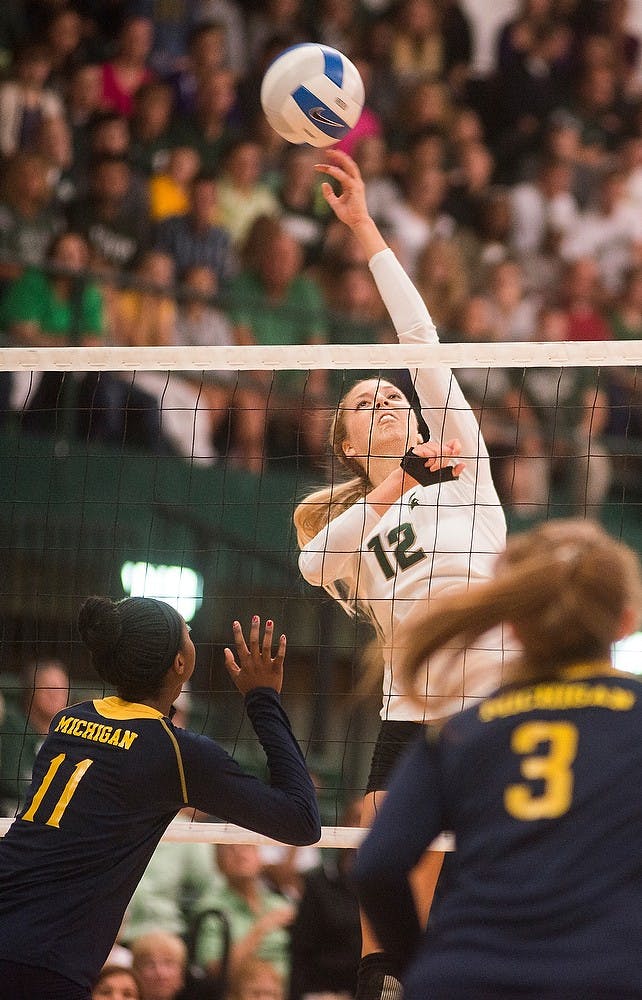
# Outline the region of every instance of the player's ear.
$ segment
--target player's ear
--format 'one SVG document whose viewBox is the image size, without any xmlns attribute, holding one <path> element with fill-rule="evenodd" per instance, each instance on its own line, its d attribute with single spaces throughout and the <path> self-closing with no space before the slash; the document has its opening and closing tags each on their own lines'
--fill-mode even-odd
<svg viewBox="0 0 642 1000">
<path fill-rule="evenodd" d="M 345 440 L 342 444 L 342 450 L 343 454 L 347 457 L 353 457 L 357 454 L 355 450 L 348 440 Z"/>
<path fill-rule="evenodd" d="M 632 607 L 626 607 L 622 613 L 620 620 L 618 632 L 616 636 L 616 641 L 626 638 L 632 634 L 636 630 L 638 619 L 638 611 Z"/>
<path fill-rule="evenodd" d="M 180 678 L 185 674 L 186 666 L 186 661 L 185 657 L 180 650 L 176 654 L 173 665 L 176 673 Z"/>
</svg>

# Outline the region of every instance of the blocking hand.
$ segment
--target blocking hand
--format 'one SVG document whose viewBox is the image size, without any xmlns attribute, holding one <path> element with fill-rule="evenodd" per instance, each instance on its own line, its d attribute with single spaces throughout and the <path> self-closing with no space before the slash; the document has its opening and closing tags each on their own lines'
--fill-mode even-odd
<svg viewBox="0 0 642 1000">
<path fill-rule="evenodd" d="M 270 619 L 266 623 L 263 638 L 260 642 L 260 618 L 255 615 L 251 622 L 249 636 L 249 645 L 246 643 L 242 628 L 238 621 L 233 623 L 236 651 L 236 658 L 230 648 L 226 647 L 224 651 L 226 669 L 238 690 L 244 694 L 257 687 L 271 687 L 280 693 L 283 679 L 283 668 L 286 646 L 286 636 L 281 634 L 276 655 L 272 657 L 272 646 L 274 626 Z"/>
</svg>

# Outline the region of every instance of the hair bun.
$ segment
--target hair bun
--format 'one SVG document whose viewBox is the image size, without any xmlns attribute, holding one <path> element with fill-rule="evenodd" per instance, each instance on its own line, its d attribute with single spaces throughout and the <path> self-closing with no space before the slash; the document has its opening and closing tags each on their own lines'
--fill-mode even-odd
<svg viewBox="0 0 642 1000">
<path fill-rule="evenodd" d="M 78 619 L 78 627 L 82 640 L 91 652 L 102 653 L 109 652 L 115 648 L 121 636 L 121 624 L 117 606 L 114 602 L 107 598 L 101 597 L 88 597 L 80 608 Z"/>
</svg>

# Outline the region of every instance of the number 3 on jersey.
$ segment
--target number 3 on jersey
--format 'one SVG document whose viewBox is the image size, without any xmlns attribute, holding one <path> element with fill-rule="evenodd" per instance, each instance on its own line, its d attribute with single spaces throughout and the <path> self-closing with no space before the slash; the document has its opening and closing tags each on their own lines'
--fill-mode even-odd
<svg viewBox="0 0 642 1000">
<path fill-rule="evenodd" d="M 554 722 L 534 721 L 521 724 L 514 729 L 511 735 L 511 750 L 521 757 L 520 769 L 522 776 L 532 784 L 516 784 L 506 787 L 504 795 L 504 804 L 508 813 L 519 820 L 532 820 L 556 818 L 566 813 L 571 804 L 574 784 L 573 765 L 577 754 L 578 742 L 578 730 L 574 724 L 564 721 Z M 532 782 L 543 783 L 541 792 L 533 786 Z"/>
<path fill-rule="evenodd" d="M 387 535 L 386 539 L 390 548 L 385 550 L 380 536 L 376 536 L 369 541 L 367 547 L 373 552 L 384 575 L 387 580 L 393 579 L 396 571 L 390 556 L 394 560 L 401 571 L 405 570 L 425 557 L 425 551 L 420 547 L 411 551 L 412 547 L 416 540 L 416 536 L 413 526 L 407 522 L 393 528 Z"/>
</svg>

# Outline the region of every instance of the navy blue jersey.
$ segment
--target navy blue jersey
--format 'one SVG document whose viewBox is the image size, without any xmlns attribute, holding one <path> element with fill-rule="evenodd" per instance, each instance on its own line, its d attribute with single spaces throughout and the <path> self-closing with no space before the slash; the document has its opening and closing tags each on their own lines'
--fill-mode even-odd
<svg viewBox="0 0 642 1000">
<path fill-rule="evenodd" d="M 601 666 L 600 672 L 569 670 L 564 680 L 507 688 L 448 722 L 440 733 L 428 729 L 402 760 L 372 830 L 358 854 L 355 871 L 362 902 L 381 942 L 405 967 L 405 1000 L 516 997 L 556 1000 L 593 997 L 625 1000 L 642 997 L 642 691 L 640 681 Z M 453 830 L 456 842 L 452 879 L 432 912 L 429 930 L 422 935 L 406 876 L 441 830 Z"/>
<path fill-rule="evenodd" d="M 314 788 L 276 691 L 260 687 L 245 696 L 248 715 L 266 753 L 271 785 L 245 773 L 215 741 L 174 726 L 157 710 L 111 698 L 75 705 L 56 715 L 36 760 L 26 805 L 0 844 L 0 958 L 52 970 L 82 985 L 91 986 L 116 938 L 127 904 L 163 832 L 180 809 L 187 805 L 290 844 L 313 844 L 321 834 Z"/>
</svg>

